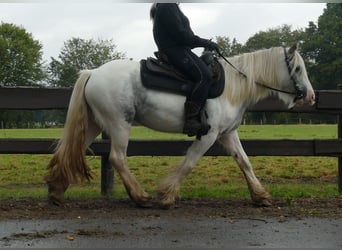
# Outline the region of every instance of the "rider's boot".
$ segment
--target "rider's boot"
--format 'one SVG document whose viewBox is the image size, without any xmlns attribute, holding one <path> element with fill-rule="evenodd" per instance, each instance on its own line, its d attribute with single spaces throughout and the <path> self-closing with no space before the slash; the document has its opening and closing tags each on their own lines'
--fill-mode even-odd
<svg viewBox="0 0 342 250">
<path fill-rule="evenodd" d="M 184 106 L 185 108 L 185 121 L 183 129 L 183 133 L 187 134 L 189 136 L 194 136 L 196 135 L 198 139 L 203 135 L 207 134 L 209 129 L 211 125 L 207 124 L 207 118 L 205 110 L 202 110 L 200 105 L 198 103 L 190 101 L 186 101 Z"/>
</svg>

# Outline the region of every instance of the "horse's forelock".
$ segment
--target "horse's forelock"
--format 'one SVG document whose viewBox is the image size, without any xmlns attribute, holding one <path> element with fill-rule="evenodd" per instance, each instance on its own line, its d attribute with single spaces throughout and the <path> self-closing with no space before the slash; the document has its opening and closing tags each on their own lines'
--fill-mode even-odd
<svg viewBox="0 0 342 250">
<path fill-rule="evenodd" d="M 291 70 L 290 74 L 293 75 L 294 75 L 297 67 L 300 66 L 303 72 L 304 71 L 306 75 L 306 70 L 304 61 L 302 57 L 301 56 L 298 51 L 295 51 L 294 55 L 290 63 L 291 63 Z"/>
</svg>

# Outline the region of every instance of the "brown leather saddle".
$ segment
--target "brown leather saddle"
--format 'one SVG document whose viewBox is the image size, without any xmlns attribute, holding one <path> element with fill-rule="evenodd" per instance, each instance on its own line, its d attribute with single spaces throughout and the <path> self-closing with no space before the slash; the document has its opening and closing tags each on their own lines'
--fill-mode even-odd
<svg viewBox="0 0 342 250">
<path fill-rule="evenodd" d="M 150 57 L 140 61 L 141 71 L 141 78 L 143 85 L 147 88 L 153 89 L 161 91 L 171 92 L 177 94 L 185 96 L 189 96 L 192 92 L 193 88 L 195 87 L 195 83 L 191 81 L 169 64 L 162 59 L 157 59 Z M 211 87 L 209 91 L 208 99 L 215 98 L 221 95 L 224 89 L 225 78 L 224 73 L 223 67 L 213 55 L 210 51 L 200 57 L 208 65 L 213 73 L 213 77 L 211 83 Z M 156 53 L 157 57 L 161 57 Z"/>
</svg>

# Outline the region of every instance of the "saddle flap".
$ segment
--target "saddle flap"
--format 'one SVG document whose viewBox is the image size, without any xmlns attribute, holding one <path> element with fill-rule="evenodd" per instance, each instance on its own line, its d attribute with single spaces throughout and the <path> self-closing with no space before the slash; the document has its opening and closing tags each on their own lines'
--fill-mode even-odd
<svg viewBox="0 0 342 250">
<path fill-rule="evenodd" d="M 174 78 L 180 81 L 187 81 L 185 76 L 183 75 L 170 65 L 166 64 L 161 61 L 151 57 L 148 57 L 146 61 L 146 66 L 148 70 L 157 74 L 163 75 L 172 78 Z"/>
<path fill-rule="evenodd" d="M 169 72 L 164 69 L 159 67 L 153 61 L 157 59 L 148 60 L 140 60 L 140 66 L 142 84 L 147 88 L 162 91 L 170 92 L 181 95 L 186 96 L 191 90 L 193 86 L 191 82 L 186 81 L 183 79 L 179 79 L 174 76 L 174 74 L 169 74 Z"/>
</svg>

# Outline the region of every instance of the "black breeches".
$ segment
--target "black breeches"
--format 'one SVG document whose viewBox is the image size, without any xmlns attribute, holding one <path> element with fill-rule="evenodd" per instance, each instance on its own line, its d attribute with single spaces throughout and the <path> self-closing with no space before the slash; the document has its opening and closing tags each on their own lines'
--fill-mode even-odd
<svg viewBox="0 0 342 250">
<path fill-rule="evenodd" d="M 179 47 L 173 47 L 163 51 L 167 56 L 169 61 L 180 71 L 192 81 L 196 84 L 190 96 L 187 97 L 187 100 L 192 101 L 198 103 L 202 108 L 205 104 L 208 94 L 210 86 L 210 82 L 212 77 L 212 74 L 207 65 L 195 54 L 189 48 Z"/>
</svg>

